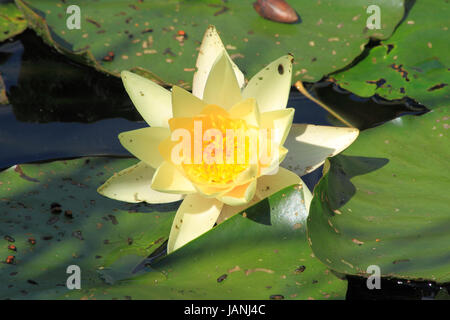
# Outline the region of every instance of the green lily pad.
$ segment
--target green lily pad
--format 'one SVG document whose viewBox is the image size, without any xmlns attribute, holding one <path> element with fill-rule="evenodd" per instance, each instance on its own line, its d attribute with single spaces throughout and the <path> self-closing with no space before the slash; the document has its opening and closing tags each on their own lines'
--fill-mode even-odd
<svg viewBox="0 0 450 320">
<path fill-rule="evenodd" d="M 357 141 L 341 154 L 330 159 L 328 170 L 315 189 L 308 220 L 308 237 L 315 255 L 330 268 L 346 274 L 359 275 L 366 275 L 367 268 L 372 264 L 380 267 L 382 276 L 420 280 L 424 279 L 442 283 L 450 281 L 450 253 L 448 244 L 450 243 L 450 214 L 448 210 L 450 181 L 447 174 L 450 155 L 448 127 L 450 107 L 445 107 L 434 110 L 422 116 L 407 116 L 396 119 L 381 126 L 361 132 Z"/>
<path fill-rule="evenodd" d="M 289 52 L 293 53 L 296 59 L 293 80 L 317 81 L 324 75 L 344 67 L 362 52 L 370 37 L 384 39 L 389 37 L 404 14 L 403 0 L 379 0 L 372 3 L 379 6 L 382 12 L 381 29 L 368 30 L 365 22 L 369 16 L 366 11 L 368 5 L 366 1 L 325 0 L 321 1 L 293 1 L 291 4 L 300 16 L 300 22 L 295 24 L 284 24 L 264 19 L 257 14 L 252 5 L 253 0 L 238 1 L 200 0 L 185 1 L 173 0 L 136 2 L 127 0 L 117 1 L 112 5 L 107 1 L 101 0 L 94 2 L 86 0 L 76 2 L 81 10 L 81 29 L 68 30 L 66 22 L 70 15 L 66 13 L 67 5 L 49 0 L 16 0 L 34 30 L 59 51 L 80 62 L 85 63 L 105 72 L 118 76 L 121 70 L 132 70 L 163 84 L 176 84 L 190 89 L 198 49 L 207 26 L 212 23 L 220 31 L 223 42 L 231 56 L 248 77 L 254 75 L 269 62 Z"/>
<path fill-rule="evenodd" d="M 306 241 L 305 232 L 306 213 L 302 207 L 302 193 L 295 187 L 288 187 L 251 208 L 246 210 L 245 214 L 237 215 L 170 255 L 151 265 L 152 271 L 141 276 L 120 281 L 115 287 L 104 286 L 75 293 L 76 297 L 88 296 L 92 298 L 119 297 L 124 291 L 131 292 L 134 299 L 160 299 L 161 297 L 174 299 L 344 299 L 346 288 L 346 281 L 338 278 L 315 258 Z M 111 267 L 112 279 L 123 270 L 123 266 Z"/>
<path fill-rule="evenodd" d="M 14 3 L 2 3 L 0 6 L 0 42 L 4 41 L 10 38 L 23 32 L 27 28 L 27 23 L 22 13 L 16 6 Z"/>
<path fill-rule="evenodd" d="M 432 0 L 415 2 L 408 15 L 389 40 L 382 41 L 380 46 L 373 48 L 365 58 L 353 67 L 345 71 L 333 75 L 334 80 L 344 88 L 364 97 L 368 97 L 377 94 L 387 99 L 399 99 L 406 96 L 414 99 L 430 108 L 449 105 L 450 91 L 449 75 L 450 59 L 448 53 L 449 32 L 448 17 L 450 13 L 450 3 L 443 1 Z"/>
<path fill-rule="evenodd" d="M 108 200 L 97 194 L 96 189 L 100 182 L 122 168 L 135 162 L 133 159 L 115 160 L 104 158 L 90 158 L 66 161 L 59 161 L 43 164 L 22 165 L 0 172 L 0 257 L 3 263 L 0 264 L 0 298 L 25 299 L 51 299 L 67 293 L 66 281 L 69 276 L 66 272 L 68 265 L 78 265 L 81 269 L 83 287 L 103 283 L 98 274 L 98 269 L 121 258 L 139 262 L 142 257 L 151 253 L 166 237 L 172 221 L 172 212 L 177 207 L 133 205 Z M 4 263 L 9 255 L 15 256 L 15 264 Z M 8 250 L 8 244 L 16 245 L 17 251 Z M 8 242 L 10 236 L 15 242 Z M 31 244 L 33 237 L 35 244 Z"/>
<path fill-rule="evenodd" d="M 338 278 L 314 256 L 306 240 L 306 215 L 301 187 L 289 187 L 248 209 L 246 214 L 236 215 L 194 241 L 154 263 L 151 271 L 132 274 L 133 269 L 167 239 L 178 203 L 167 205 L 126 204 L 103 197 L 96 192 L 96 188 L 115 172 L 136 163 L 136 159 L 83 158 L 74 160 L 16 166 L 0 173 L 0 242 L 0 257 L 5 263 L 0 264 L 0 298 L 25 299 L 79 298 L 84 299 L 140 298 L 146 299 L 262 299 L 276 298 L 295 299 L 329 299 L 344 298 L 348 282 Z M 78 265 L 81 270 L 81 290 L 70 291 L 66 287 L 68 265 Z M 8 255 L 15 255 L 15 264 L 6 263 Z M 18 248 L 16 252 L 7 248 L 12 243 Z M 71 210 L 73 218 L 66 217 L 65 210 Z M 36 244 L 31 244 L 29 238 L 35 238 Z"/>
</svg>

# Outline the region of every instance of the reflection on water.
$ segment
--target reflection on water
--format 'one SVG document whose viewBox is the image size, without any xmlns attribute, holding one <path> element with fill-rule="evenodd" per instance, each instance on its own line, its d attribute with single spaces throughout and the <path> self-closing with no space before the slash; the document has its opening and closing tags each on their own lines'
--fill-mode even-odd
<svg viewBox="0 0 450 320">
<path fill-rule="evenodd" d="M 12 42 L 7 42 L 0 46 L 0 71 L 4 79 L 9 99 L 16 117 L 19 121 L 34 122 L 50 122 L 54 121 L 69 122 L 92 122 L 107 118 L 120 117 L 132 120 L 140 120 L 139 116 L 133 107 L 124 90 L 120 79 L 104 75 L 88 67 L 76 65 L 44 44 L 32 31 L 28 31 Z"/>
<path fill-rule="evenodd" d="M 14 115 L 12 106 L 0 106 L 0 169 L 21 163 L 56 159 L 77 157 L 85 155 L 103 155 L 126 156 L 130 154 L 118 143 L 117 135 L 121 132 L 147 126 L 142 122 L 134 122 L 121 118 L 105 119 L 90 124 L 77 122 L 50 122 L 44 124 L 18 121 Z"/>
</svg>

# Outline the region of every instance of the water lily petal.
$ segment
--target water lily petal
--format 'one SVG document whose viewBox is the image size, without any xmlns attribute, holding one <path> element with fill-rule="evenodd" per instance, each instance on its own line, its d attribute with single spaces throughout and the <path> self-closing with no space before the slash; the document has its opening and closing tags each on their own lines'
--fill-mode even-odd
<svg viewBox="0 0 450 320">
<path fill-rule="evenodd" d="M 224 109 L 217 105 L 211 104 L 209 104 L 203 109 L 201 113 L 204 115 L 220 115 L 224 117 L 228 117 L 230 116 L 228 111 Z"/>
<path fill-rule="evenodd" d="M 152 189 L 162 192 L 170 193 L 187 194 L 196 193 L 196 190 L 190 181 L 171 163 L 165 160 L 157 169 L 153 177 L 151 185 Z"/>
<path fill-rule="evenodd" d="M 247 124 L 252 126 L 259 127 L 260 119 L 260 115 L 258 107 L 256 101 L 257 100 L 253 98 L 249 98 L 239 102 L 231 107 L 229 111 L 230 116 L 233 118 L 245 120 Z"/>
<path fill-rule="evenodd" d="M 226 186 L 225 185 L 221 186 L 217 186 L 202 184 L 194 184 L 195 187 L 199 193 L 203 196 L 208 198 L 221 196 L 222 195 L 233 189 L 234 185 L 235 184 L 233 184 Z"/>
<path fill-rule="evenodd" d="M 147 127 L 149 128 L 144 128 L 120 133 L 118 137 L 122 145 L 131 153 L 138 158 L 154 168 L 156 168 L 163 162 L 163 157 L 157 152 L 159 144 L 170 136 L 170 131 L 168 128 L 156 127 Z"/>
<path fill-rule="evenodd" d="M 242 100 L 241 91 L 237 80 L 231 64 L 227 56 L 226 52 L 223 52 L 217 59 L 212 68 L 208 78 L 206 84 L 203 96 L 203 100 L 207 103 L 217 105 L 225 109 L 229 109 L 235 104 Z"/>
<path fill-rule="evenodd" d="M 274 170 L 276 170 L 279 168 L 279 164 L 284 160 L 288 153 L 288 149 L 280 145 L 279 149 L 278 156 L 272 158 L 270 163 L 266 166 L 262 166 L 261 169 L 261 175 L 274 174 Z"/>
<path fill-rule="evenodd" d="M 278 171 L 275 175 L 268 175 L 262 176 L 258 179 L 258 183 L 256 191 L 256 195 L 259 199 L 263 199 L 291 185 L 297 184 L 300 185 L 310 194 L 310 192 L 306 185 L 302 180 L 296 173 L 284 168 L 280 167 Z"/>
<path fill-rule="evenodd" d="M 239 206 L 233 206 L 225 205 L 217 221 L 218 224 L 238 213 L 241 212 L 260 201 L 285 188 L 292 185 L 300 185 L 303 192 L 306 207 L 309 211 L 309 208 L 312 197 L 311 193 L 305 184 L 298 175 L 284 168 L 280 167 L 278 171 L 275 175 L 269 175 L 258 177 L 255 195 L 249 203 Z"/>
<path fill-rule="evenodd" d="M 197 70 L 193 78 L 193 94 L 199 98 L 202 99 L 208 77 L 214 63 L 223 52 L 230 63 L 232 67 L 239 85 L 239 88 L 242 88 L 245 82 L 244 76 L 237 66 L 230 58 L 224 47 L 224 46 L 214 26 L 209 26 L 204 35 L 200 48 L 196 64 Z"/>
<path fill-rule="evenodd" d="M 274 61 L 257 73 L 249 82 L 242 92 L 242 96 L 245 98 L 255 97 L 261 113 L 269 111 L 277 110 L 286 108 L 288 100 L 291 85 L 292 69 L 292 65 L 293 57 L 290 55 L 286 55 Z"/>
<path fill-rule="evenodd" d="M 240 185 L 246 183 L 255 178 L 258 176 L 259 166 L 260 165 L 256 164 L 250 163 L 248 167 L 237 175 L 234 180 L 235 185 Z"/>
<path fill-rule="evenodd" d="M 219 200 L 228 205 L 232 206 L 236 206 L 245 204 L 250 202 L 253 198 L 255 194 L 257 184 L 257 180 L 255 179 L 243 185 L 237 186 L 227 193 L 222 196 L 218 197 L 218 201 Z"/>
<path fill-rule="evenodd" d="M 172 112 L 171 93 L 167 90 L 150 80 L 129 71 L 122 71 L 121 76 L 124 86 L 134 105 L 145 121 L 152 127 L 168 127 L 168 121 L 172 116 Z"/>
<path fill-rule="evenodd" d="M 223 205 L 223 203 L 213 198 L 205 198 L 197 194 L 194 194 L 186 196 L 179 208 L 174 219 L 170 233 L 168 243 L 167 252 L 170 253 L 177 249 L 211 229 L 214 225 L 219 215 Z"/>
<path fill-rule="evenodd" d="M 301 176 L 310 172 L 322 165 L 327 157 L 331 157 L 339 153 L 348 147 L 358 137 L 359 130 L 355 128 L 324 126 L 305 124 L 293 124 L 285 145 L 290 151 L 281 165 L 291 170 Z"/>
<path fill-rule="evenodd" d="M 178 118 L 171 118 L 169 121 L 169 127 L 172 132 L 176 130 L 177 129 L 184 129 L 191 130 L 195 127 L 193 125 L 194 123 L 192 119 L 192 117 L 182 117 Z"/>
<path fill-rule="evenodd" d="M 177 86 L 173 86 L 172 91 L 172 99 L 173 117 L 191 117 L 199 114 L 207 104 L 189 92 Z"/>
<path fill-rule="evenodd" d="M 174 202 L 183 199 L 184 195 L 180 194 L 172 194 L 159 192 L 154 190 L 150 187 L 153 176 L 156 170 L 142 161 L 137 163 L 137 164 L 123 170 L 111 177 L 101 186 L 96 190 L 102 195 L 112 199 L 133 203 L 146 202 L 151 204 L 166 203 Z"/>
<path fill-rule="evenodd" d="M 273 129 L 276 137 L 272 137 L 274 143 L 279 145 L 283 145 L 287 137 L 292 124 L 293 119 L 295 110 L 292 108 L 285 109 L 277 110 L 262 113 L 260 120 L 260 127 L 267 129 Z"/>
</svg>

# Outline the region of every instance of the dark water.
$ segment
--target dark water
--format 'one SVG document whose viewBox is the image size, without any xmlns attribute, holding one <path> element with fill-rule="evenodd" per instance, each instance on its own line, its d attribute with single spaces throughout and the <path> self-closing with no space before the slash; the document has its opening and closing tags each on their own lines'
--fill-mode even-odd
<svg viewBox="0 0 450 320">
<path fill-rule="evenodd" d="M 120 132 L 145 127 L 146 125 L 131 103 L 119 79 L 102 74 L 90 68 L 75 64 L 48 47 L 30 30 L 13 39 L 0 44 L 0 72 L 4 79 L 10 104 L 0 107 L 0 169 L 16 164 L 88 156 L 114 156 L 125 157 L 130 155 L 118 142 L 117 136 Z M 405 114 L 420 114 L 427 111 L 426 108 L 408 99 L 401 101 L 388 103 L 376 97 L 370 98 L 361 98 L 340 89 L 331 83 L 325 81 L 305 86 L 323 101 L 335 109 L 358 128 L 363 129 L 372 127 Z M 410 299 L 433 298 L 440 288 L 433 283 L 403 282 L 396 280 L 383 279 L 381 290 L 367 290 L 364 279 L 350 276 L 347 299 Z M 291 93 L 288 105 L 296 109 L 294 122 L 324 125 L 341 125 L 338 120 L 294 89 Z M 321 177 L 321 167 L 303 178 L 311 190 Z"/>
</svg>

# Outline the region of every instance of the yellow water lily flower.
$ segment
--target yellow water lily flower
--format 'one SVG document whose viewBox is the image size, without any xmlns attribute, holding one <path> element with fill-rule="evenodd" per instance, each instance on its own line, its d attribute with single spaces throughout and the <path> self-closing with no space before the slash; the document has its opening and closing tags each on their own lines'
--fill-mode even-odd
<svg viewBox="0 0 450 320">
<path fill-rule="evenodd" d="M 127 202 L 168 203 L 183 199 L 174 219 L 168 241 L 168 254 L 209 230 L 217 223 L 221 222 L 255 203 L 288 186 L 296 184 L 301 185 L 307 208 L 312 197 L 310 192 L 299 176 L 309 173 L 321 165 L 325 159 L 340 152 L 351 144 L 358 135 L 358 129 L 301 124 L 292 125 L 294 110 L 286 107 L 290 90 L 293 58 L 287 55 L 275 60 L 259 72 L 245 84 L 244 75 L 229 57 L 215 28 L 211 25 L 205 33 L 196 63 L 197 70 L 193 79 L 192 94 L 176 85 L 169 91 L 147 79 L 127 71 L 121 73 L 125 88 L 138 111 L 151 127 L 120 133 L 119 138 L 122 145 L 140 160 L 137 164 L 116 174 L 97 190 L 104 196 Z M 267 130 L 267 155 L 263 157 L 263 140 L 256 130 Z M 235 146 L 240 137 L 228 135 L 229 130 L 251 133 Z M 196 136 L 199 125 L 202 131 Z M 235 161 L 243 151 L 240 161 Z M 258 142 L 252 146 L 251 141 Z"/>
</svg>

